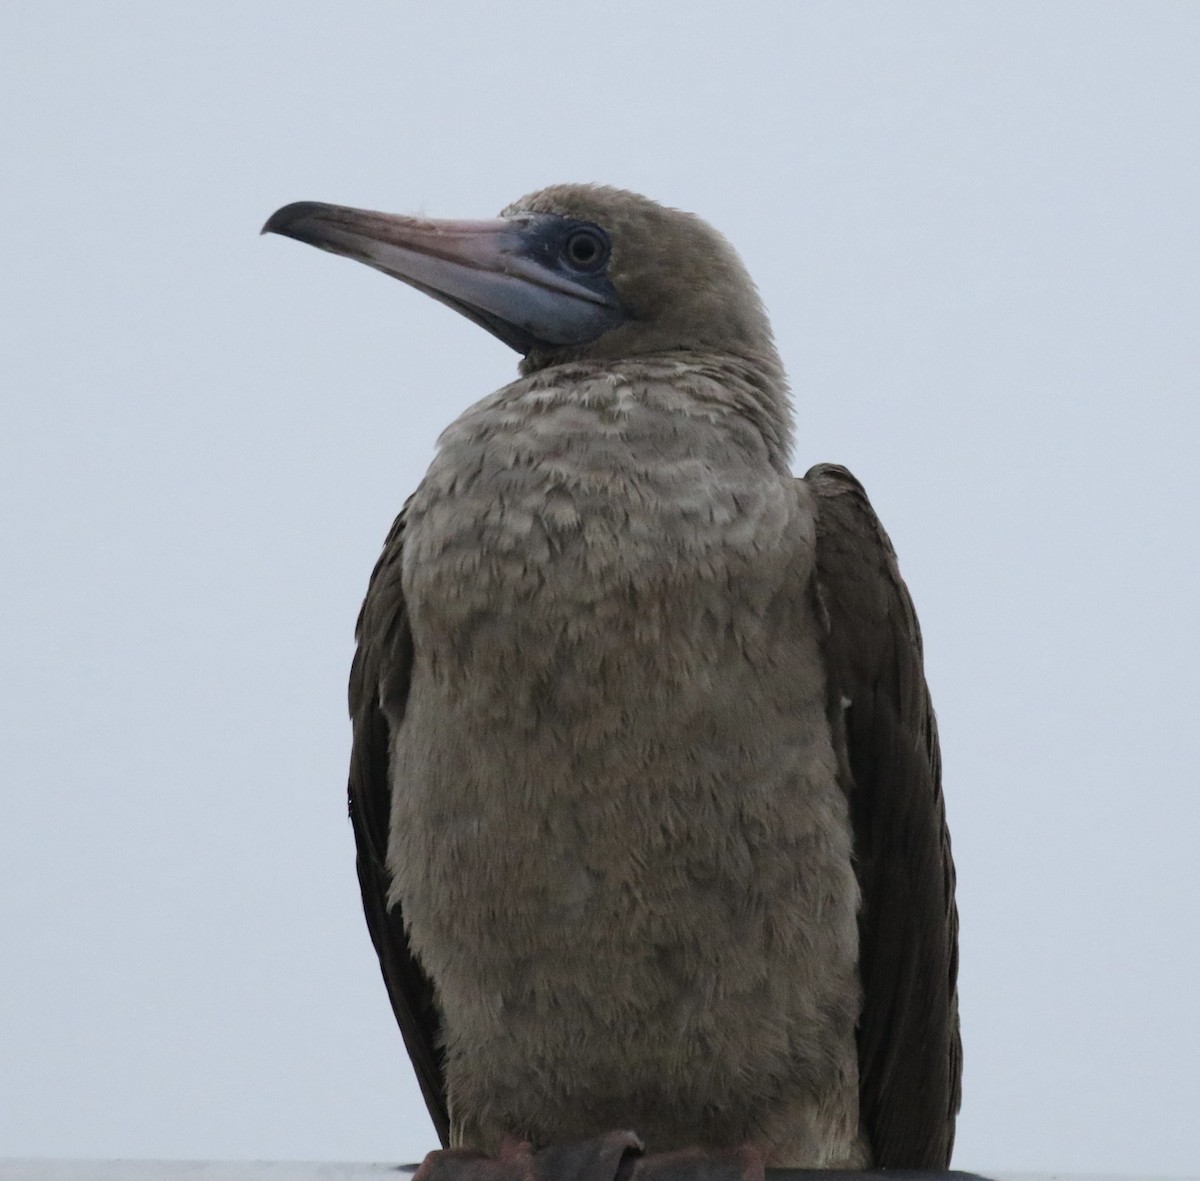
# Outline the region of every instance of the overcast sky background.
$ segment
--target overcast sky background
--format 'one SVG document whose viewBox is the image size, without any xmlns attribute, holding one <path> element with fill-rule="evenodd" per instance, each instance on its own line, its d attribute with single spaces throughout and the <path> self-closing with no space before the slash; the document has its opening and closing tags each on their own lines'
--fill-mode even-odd
<svg viewBox="0 0 1200 1181">
<path fill-rule="evenodd" d="M 383 536 L 453 416 L 514 375 L 515 355 L 462 318 L 373 271 L 257 231 L 275 207 L 302 198 L 445 216 L 490 216 L 518 195 L 556 180 L 604 180 L 701 213 L 729 235 L 761 285 L 796 392 L 798 472 L 819 460 L 846 463 L 864 482 L 896 545 L 924 627 L 960 886 L 965 1084 L 957 1167 L 1194 1173 L 1200 1108 L 1198 686 L 1200 342 L 1200 5 L 1193 3 L 792 4 L 628 3 L 79 3 L 9 0 L 0 6 L 0 804 L 0 1155 L 415 1159 L 434 1144 L 361 919 L 343 791 L 350 734 L 343 701 L 355 615 Z"/>
</svg>

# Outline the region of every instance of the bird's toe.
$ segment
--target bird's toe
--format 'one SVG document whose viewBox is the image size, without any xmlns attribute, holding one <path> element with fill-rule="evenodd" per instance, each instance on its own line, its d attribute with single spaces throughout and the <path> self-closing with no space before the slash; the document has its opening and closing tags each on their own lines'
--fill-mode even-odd
<svg viewBox="0 0 1200 1181">
<path fill-rule="evenodd" d="M 697 1148 L 652 1154 L 635 1159 L 630 1174 L 629 1181 L 765 1181 L 765 1154 L 753 1144 L 746 1144 L 733 1151 L 713 1151 Z"/>
<path fill-rule="evenodd" d="M 641 1143 L 632 1132 L 614 1131 L 603 1136 L 573 1143 L 550 1145 L 534 1153 L 528 1142 L 513 1136 L 505 1136 L 497 1156 L 490 1156 L 468 1149 L 439 1150 L 429 1153 L 414 1175 L 413 1181 L 626 1181 L 642 1149 Z"/>
</svg>

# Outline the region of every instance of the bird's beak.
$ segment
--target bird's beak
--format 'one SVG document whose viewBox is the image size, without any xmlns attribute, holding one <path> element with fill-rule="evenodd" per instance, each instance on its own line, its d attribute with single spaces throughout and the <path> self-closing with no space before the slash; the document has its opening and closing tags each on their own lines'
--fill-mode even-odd
<svg viewBox="0 0 1200 1181">
<path fill-rule="evenodd" d="M 464 314 L 524 355 L 537 346 L 570 346 L 592 340 L 624 319 L 611 285 L 569 274 L 545 248 L 544 227 L 538 217 L 473 221 L 433 220 L 381 213 L 313 202 L 298 202 L 279 209 L 265 223 L 262 232 L 284 235 L 357 260 L 397 278 Z"/>
</svg>

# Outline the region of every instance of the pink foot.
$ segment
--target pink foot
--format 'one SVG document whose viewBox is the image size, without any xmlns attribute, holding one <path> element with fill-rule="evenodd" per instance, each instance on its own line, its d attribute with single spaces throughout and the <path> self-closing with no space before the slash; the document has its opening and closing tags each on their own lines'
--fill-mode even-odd
<svg viewBox="0 0 1200 1181">
<path fill-rule="evenodd" d="M 605 1136 L 572 1144 L 553 1145 L 533 1153 L 528 1142 L 512 1136 L 506 1136 L 497 1155 L 492 1158 L 468 1149 L 439 1150 L 429 1153 L 413 1177 L 413 1181 L 617 1181 L 619 1174 L 628 1174 L 629 1168 L 621 1169 L 626 1157 L 639 1154 L 643 1146 L 631 1132 L 614 1132 Z"/>
<path fill-rule="evenodd" d="M 629 1181 L 765 1181 L 765 1156 L 762 1150 L 748 1143 L 732 1151 L 714 1151 L 696 1148 L 654 1154 L 641 1157 L 634 1162 Z"/>
</svg>

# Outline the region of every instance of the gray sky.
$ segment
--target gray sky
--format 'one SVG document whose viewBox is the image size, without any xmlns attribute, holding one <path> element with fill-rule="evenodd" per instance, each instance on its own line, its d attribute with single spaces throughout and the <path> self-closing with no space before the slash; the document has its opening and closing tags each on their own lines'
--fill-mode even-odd
<svg viewBox="0 0 1200 1181">
<path fill-rule="evenodd" d="M 297 198 L 452 216 L 489 216 L 518 195 L 552 181 L 604 180 L 700 213 L 728 234 L 761 284 L 791 376 L 799 414 L 795 468 L 842 461 L 863 480 L 897 547 L 924 626 L 959 877 L 966 1077 L 956 1165 L 966 1168 L 1195 1172 L 1200 1050 L 1196 792 L 1200 331 L 1200 4 L 1136 2 L 945 4 L 477 3 L 7 3 L 0 6 L 0 422 L 0 801 L 0 1155 L 413 1159 L 433 1143 L 360 915 L 343 791 L 349 739 L 343 696 L 355 615 L 380 543 L 450 418 L 513 375 L 516 356 L 465 320 L 383 276 L 292 242 L 255 236 L 269 212 Z"/>
</svg>

